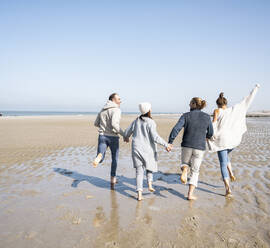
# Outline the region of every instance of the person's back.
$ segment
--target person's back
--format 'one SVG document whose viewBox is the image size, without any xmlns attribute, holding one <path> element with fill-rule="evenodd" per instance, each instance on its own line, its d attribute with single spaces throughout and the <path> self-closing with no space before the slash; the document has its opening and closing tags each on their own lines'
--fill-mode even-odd
<svg viewBox="0 0 270 248">
<path fill-rule="evenodd" d="M 188 170 L 191 172 L 190 176 L 189 185 L 188 200 L 193 200 L 197 198 L 193 196 L 193 191 L 197 186 L 200 166 L 203 159 L 204 152 L 206 148 L 206 138 L 211 138 L 213 134 L 213 128 L 210 116 L 200 110 L 206 106 L 206 101 L 198 97 L 195 97 L 191 99 L 189 106 L 190 106 L 190 112 L 185 113 L 181 116 L 179 120 L 172 130 L 169 137 L 169 144 L 172 144 L 174 140 L 183 127 L 184 131 L 182 142 L 181 144 L 182 148 L 181 158 L 182 164 L 181 168 L 182 172 L 181 179 L 182 183 L 186 183 Z"/>
<path fill-rule="evenodd" d="M 144 170 L 146 170 L 148 184 L 149 190 L 152 192 L 156 190 L 152 187 L 153 175 L 152 173 L 157 171 L 157 154 L 156 143 L 166 147 L 167 152 L 171 150 L 171 146 L 168 145 L 158 134 L 156 130 L 156 123 L 152 120 L 151 113 L 151 104 L 146 102 L 139 104 L 139 108 L 141 113 L 141 116 L 137 118 L 131 124 L 125 131 L 124 136 L 127 142 L 132 134 L 132 155 L 133 165 L 136 170 L 136 180 L 137 184 L 138 200 L 142 200 L 143 182 L 143 178 Z"/>
<path fill-rule="evenodd" d="M 134 130 L 132 138 L 132 144 L 133 148 L 139 147 L 139 148 L 143 145 L 146 149 L 149 148 L 153 148 L 154 144 L 154 142 L 152 139 L 150 132 L 151 126 L 155 126 L 155 124 L 153 120 L 147 117 L 136 118 L 135 123 Z"/>
<path fill-rule="evenodd" d="M 214 134 L 213 138 L 208 141 L 209 152 L 217 152 L 218 157 L 220 165 L 222 177 L 223 179 L 226 191 L 225 196 L 232 197 L 229 178 L 233 181 L 237 180 L 233 173 L 229 155 L 233 150 L 236 147 L 240 144 L 242 139 L 242 135 L 246 132 L 247 128 L 246 123 L 246 115 L 247 111 L 253 100 L 259 87 L 258 83 L 250 93 L 250 94 L 244 98 L 241 102 L 233 106 L 228 108 L 227 105 L 228 102 L 224 95 L 222 91 L 216 101 L 218 108 L 214 110 L 213 118 Z"/>
<path fill-rule="evenodd" d="M 197 149 L 201 150 L 205 150 L 206 146 L 206 143 L 207 131 L 209 127 L 209 124 L 211 121 L 210 115 L 197 109 L 195 109 L 184 114 L 185 122 L 184 127 L 184 131 L 182 143 L 181 145 L 184 147 L 188 147 Z"/>
<path fill-rule="evenodd" d="M 215 119 L 213 123 L 214 125 L 214 134 L 213 139 L 208 141 L 209 150 L 212 152 L 221 151 L 221 150 L 230 149 L 237 147 L 241 142 L 243 134 L 247 131 L 246 120 L 246 113 L 256 94 L 259 87 L 257 84 L 254 89 L 250 93 L 250 94 L 246 97 L 239 103 L 225 109 L 219 108 L 217 119 Z M 224 99 L 223 95 L 219 98 Z"/>
<path fill-rule="evenodd" d="M 111 151 L 112 160 L 111 167 L 111 183 L 113 188 L 116 181 L 117 183 L 116 177 L 116 173 L 117 165 L 119 150 L 119 138 L 118 134 L 123 135 L 123 131 L 120 127 L 121 112 L 120 108 L 121 100 L 117 93 L 114 93 L 109 96 L 109 99 L 103 108 L 99 113 L 94 123 L 95 126 L 99 128 L 98 132 L 99 132 L 98 144 L 97 155 L 93 162 L 93 166 L 95 167 L 104 160 L 107 148 L 109 147 Z"/>
<path fill-rule="evenodd" d="M 98 115 L 97 121 L 95 123 L 96 126 L 99 127 L 99 134 L 102 135 L 115 136 L 117 137 L 119 133 L 122 133 L 120 126 L 121 111 L 118 105 L 109 99 L 103 108 Z"/>
</svg>

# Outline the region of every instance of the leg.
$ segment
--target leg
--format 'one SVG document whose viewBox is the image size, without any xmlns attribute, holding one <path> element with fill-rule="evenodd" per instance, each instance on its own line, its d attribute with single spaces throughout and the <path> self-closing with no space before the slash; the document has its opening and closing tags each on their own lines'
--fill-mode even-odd
<svg viewBox="0 0 270 248">
<path fill-rule="evenodd" d="M 227 167 L 231 181 L 235 181 L 236 179 L 233 173 L 230 160 L 229 157 L 228 155 L 228 161 Z M 228 149 L 228 154 L 229 156 L 229 154 L 232 150 L 233 149 Z"/>
<path fill-rule="evenodd" d="M 141 201 L 142 199 L 143 183 L 144 170 L 142 166 L 143 165 L 137 165 L 136 170 L 136 177 L 137 189 L 136 189 L 138 196 L 138 201 Z"/>
<path fill-rule="evenodd" d="M 193 194 L 195 187 L 197 187 L 198 182 L 199 174 L 200 167 L 203 159 L 204 153 L 204 151 L 193 149 L 191 161 L 191 174 L 189 184 L 188 200 L 196 200 L 196 198 Z"/>
<path fill-rule="evenodd" d="M 195 200 L 198 198 L 193 195 L 193 192 L 195 188 L 195 186 L 191 184 L 189 184 L 189 188 L 188 195 L 187 199 L 190 200 Z"/>
<path fill-rule="evenodd" d="M 153 175 L 152 171 L 146 170 L 147 180 L 148 184 L 148 188 L 150 192 L 155 192 L 155 190 L 152 185 L 153 179 Z"/>
<path fill-rule="evenodd" d="M 224 195 L 227 195 L 231 193 L 229 182 L 229 175 L 227 167 L 228 163 L 228 151 L 226 150 L 221 150 L 223 151 L 218 151 L 218 156 L 220 164 L 221 172 L 223 179 L 226 191 L 226 194 Z"/>
<path fill-rule="evenodd" d="M 187 175 L 188 171 L 191 161 L 192 152 L 192 148 L 182 147 L 182 151 L 181 156 L 182 163 L 181 167 L 182 173 L 180 178 L 182 183 L 185 184 L 187 183 Z"/>
<path fill-rule="evenodd" d="M 103 162 L 108 145 L 106 138 L 104 135 L 99 135 L 98 142 L 98 146 L 97 155 L 93 162 L 93 166 L 96 167 L 97 167 L 98 164 Z"/>
<path fill-rule="evenodd" d="M 109 138 L 110 140 L 109 147 L 110 147 L 112 159 L 111 166 L 111 183 L 116 183 L 116 172 L 118 159 L 119 151 L 119 138 L 117 137 L 111 137 Z"/>
</svg>

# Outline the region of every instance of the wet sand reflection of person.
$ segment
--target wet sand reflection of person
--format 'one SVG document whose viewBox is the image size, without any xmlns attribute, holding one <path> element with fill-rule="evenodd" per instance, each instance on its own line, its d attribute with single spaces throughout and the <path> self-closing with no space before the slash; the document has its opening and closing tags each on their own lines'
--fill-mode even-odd
<svg viewBox="0 0 270 248">
<path fill-rule="evenodd" d="M 116 192 L 112 190 L 110 193 L 110 199 L 111 203 L 110 210 L 110 217 L 106 219 L 106 215 L 103 209 L 103 207 L 97 207 L 97 211 L 93 220 L 93 224 L 95 228 L 100 228 L 100 232 L 95 241 L 95 247 L 104 247 L 108 245 L 114 246 L 118 244 L 119 238 L 119 220 L 118 205 L 117 201 Z"/>
</svg>

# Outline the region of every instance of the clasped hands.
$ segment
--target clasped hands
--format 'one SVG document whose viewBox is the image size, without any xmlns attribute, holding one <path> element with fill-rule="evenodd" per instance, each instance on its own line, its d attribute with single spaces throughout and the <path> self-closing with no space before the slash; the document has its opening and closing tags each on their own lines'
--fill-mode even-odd
<svg viewBox="0 0 270 248">
<path fill-rule="evenodd" d="M 166 146 L 166 151 L 169 152 L 172 150 L 173 146 L 172 144 L 168 144 L 167 148 Z"/>
</svg>

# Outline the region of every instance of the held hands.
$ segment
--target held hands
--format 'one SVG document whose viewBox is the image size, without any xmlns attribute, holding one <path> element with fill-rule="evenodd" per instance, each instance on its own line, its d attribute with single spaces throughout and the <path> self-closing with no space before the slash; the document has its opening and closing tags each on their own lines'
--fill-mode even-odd
<svg viewBox="0 0 270 248">
<path fill-rule="evenodd" d="M 172 150 L 173 146 L 172 144 L 168 144 L 167 148 L 166 146 L 166 151 L 169 152 Z"/>
<path fill-rule="evenodd" d="M 123 141 L 127 143 L 129 143 L 129 137 L 123 137 Z"/>
</svg>

